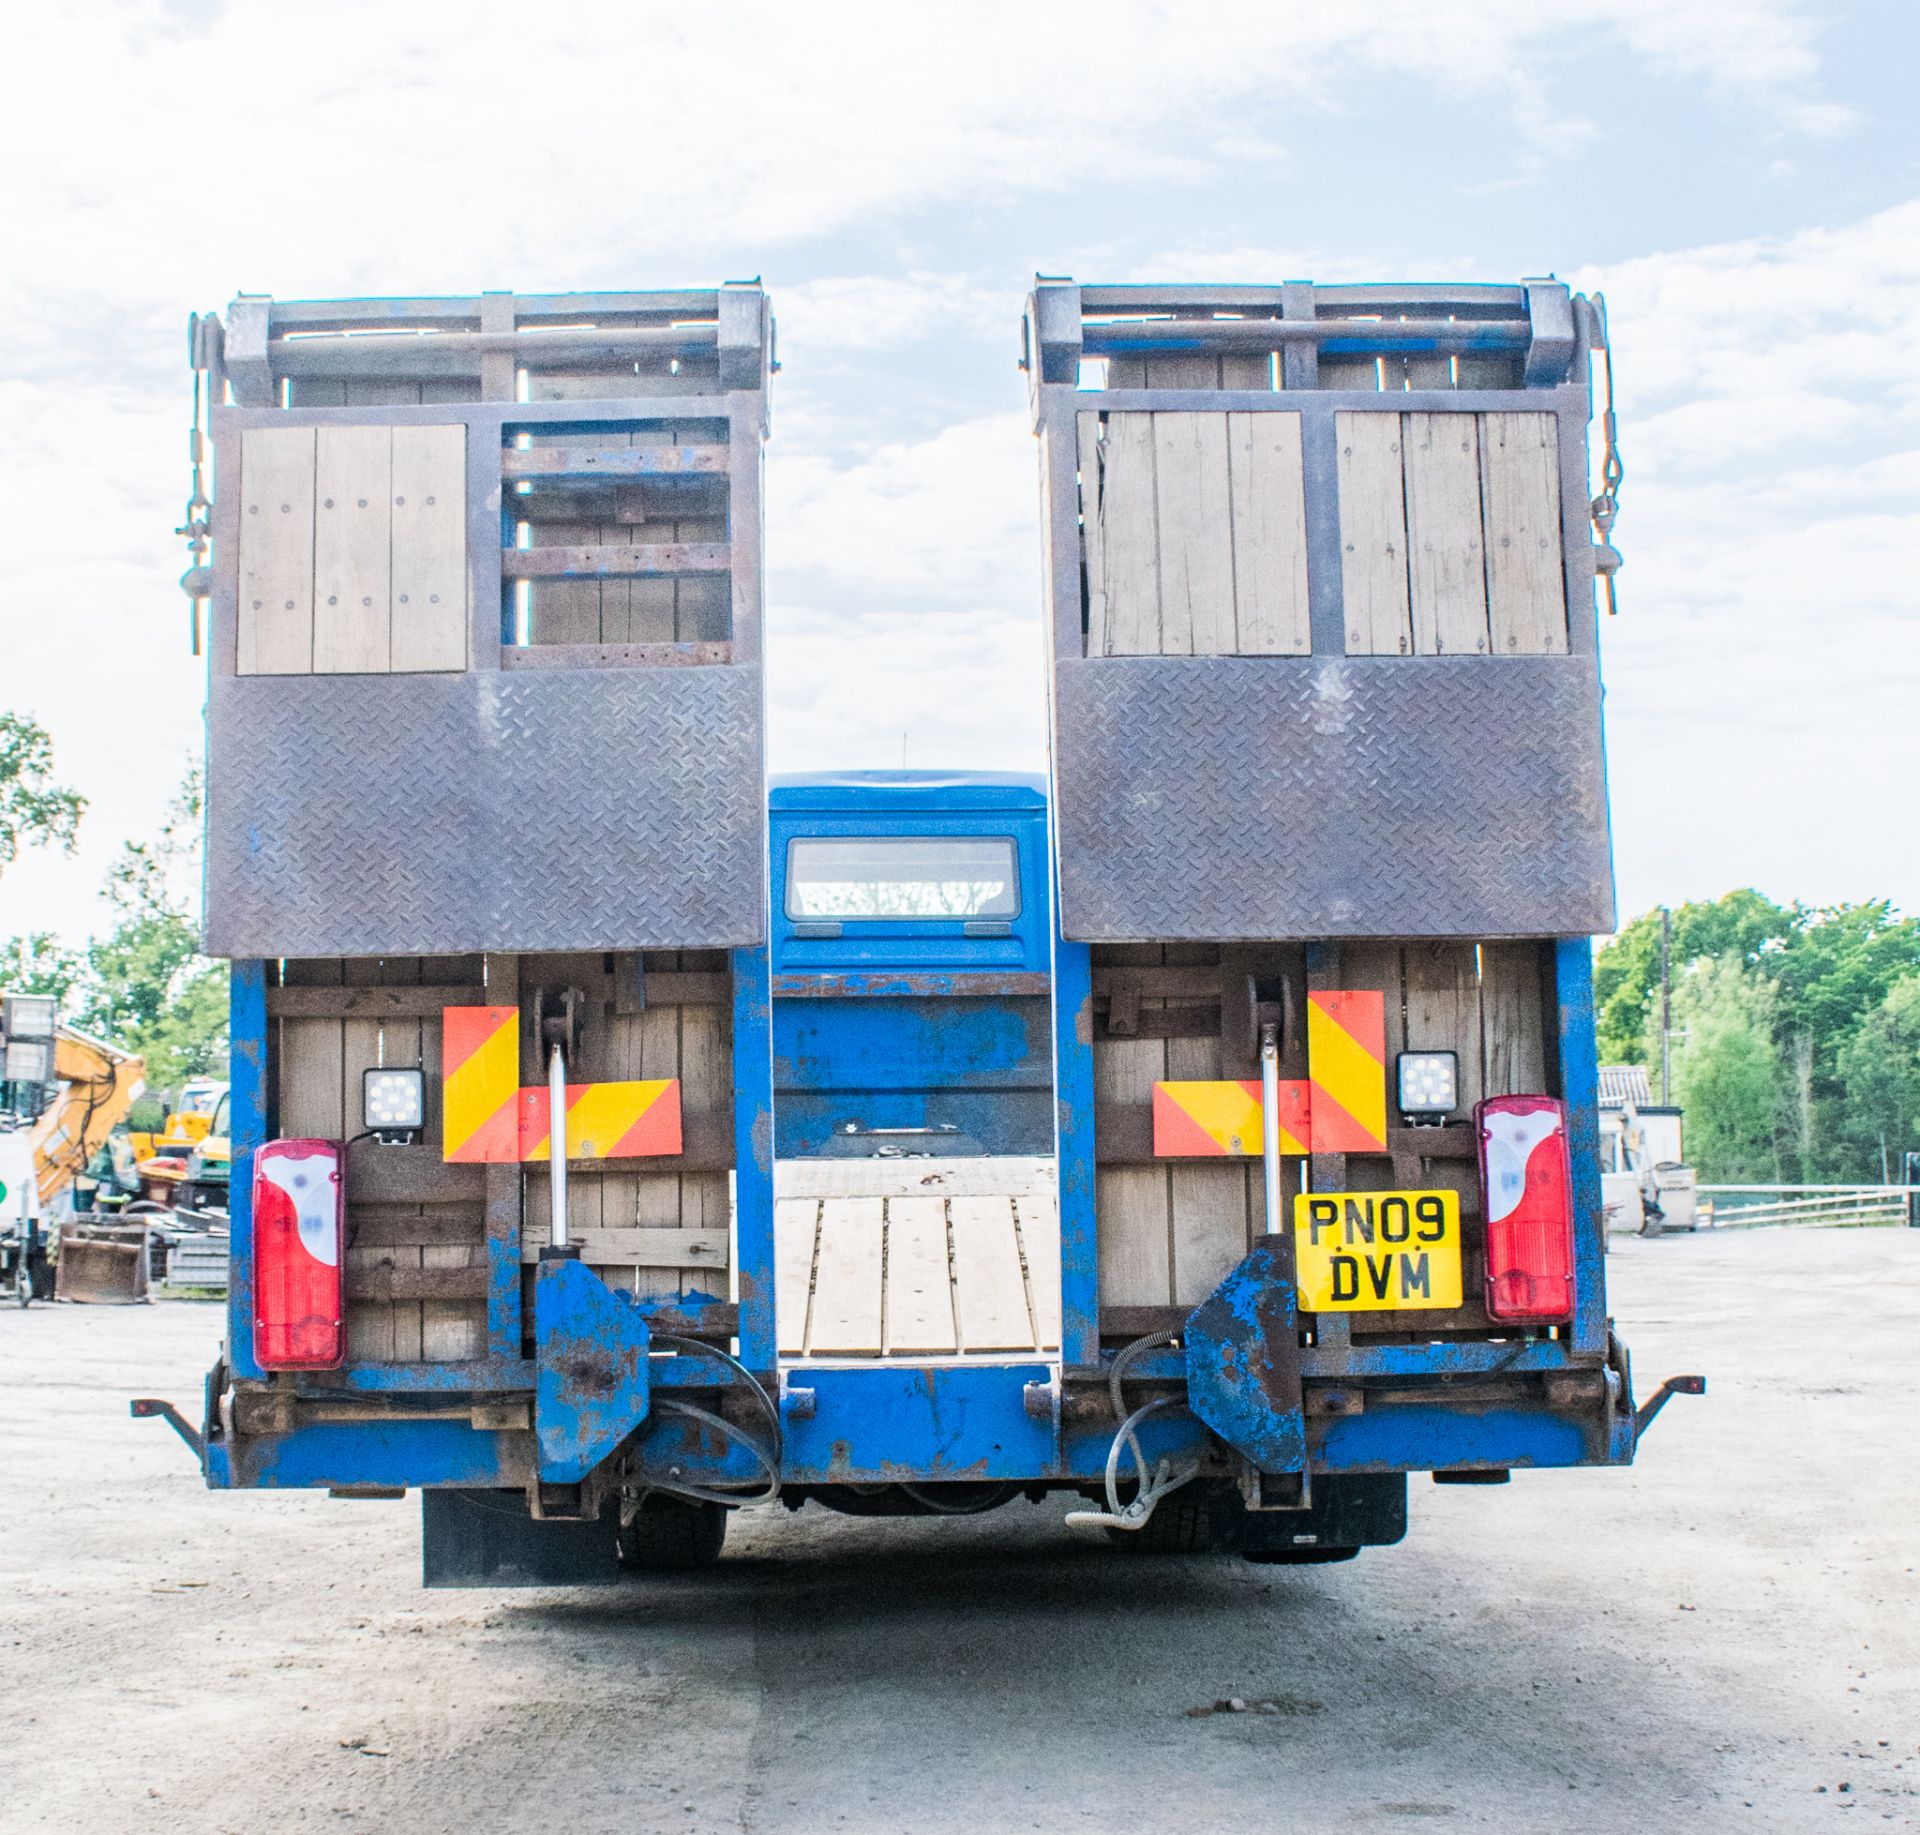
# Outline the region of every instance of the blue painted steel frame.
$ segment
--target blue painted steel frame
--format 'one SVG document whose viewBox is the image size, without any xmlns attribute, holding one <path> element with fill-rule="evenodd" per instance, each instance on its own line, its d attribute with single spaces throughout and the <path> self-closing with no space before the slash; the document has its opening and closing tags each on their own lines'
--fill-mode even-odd
<svg viewBox="0 0 1920 1835">
<path fill-rule="evenodd" d="M 1067 1430 L 1028 1409 L 1027 1385 L 1047 1378 L 1045 1366 L 795 1369 L 791 1389 L 813 1388 L 812 1414 L 789 1412 L 789 1481 L 1093 1476 L 1104 1461 L 1110 1431 L 1096 1423 Z M 1575 1186 L 1579 1309 L 1569 1339 L 1307 1349 L 1301 1363 L 1307 1380 L 1523 1377 L 1593 1362 L 1607 1347 L 1590 943 L 1583 937 L 1553 946 L 1561 1095 L 1567 1106 Z M 1633 1455 L 1631 1419 L 1576 1416 L 1516 1397 L 1511 1403 L 1450 1403 L 1439 1392 L 1429 1401 L 1402 1400 L 1311 1425 L 1311 1464 L 1325 1471 L 1627 1463 Z M 526 1465 L 510 1434 L 476 1430 L 458 1420 L 313 1426 L 231 1447 L 216 1440 L 205 1454 L 209 1484 L 272 1488 L 339 1484 L 514 1485 Z M 1055 1002 L 1053 1033 L 1063 1277 L 1063 1363 L 1083 1369 L 1099 1365 L 1090 948 L 1061 939 L 1050 922 Z M 740 1353 L 749 1368 L 770 1375 L 777 1365 L 773 1286 L 773 1047 L 768 950 L 733 951 L 737 1251 Z M 227 1364 L 236 1377 L 260 1377 L 252 1352 L 250 1175 L 252 1154 L 267 1136 L 266 964 L 239 960 L 233 964 L 232 1251 Z M 326 1378 L 326 1386 L 367 1393 L 497 1394 L 531 1389 L 536 1368 L 516 1356 L 493 1356 L 460 1365 L 357 1365 Z M 664 1421 L 642 1443 L 643 1464 L 665 1462 L 709 1479 L 751 1482 L 751 1461 Z M 1202 1444 L 1204 1432 L 1190 1416 L 1169 1412 L 1143 1434 L 1153 1456 Z M 654 1388 L 712 1385 L 716 1371 L 663 1357 L 651 1369 Z M 518 1309 L 518 1263 L 492 1269 L 490 1309 Z M 1139 1358 L 1137 1375 L 1177 1377 L 1184 1367 L 1178 1352 Z"/>
<path fill-rule="evenodd" d="M 1095 1092 L 1092 1035 L 1091 947 L 1055 936 L 1054 947 L 1055 1009 L 1055 1087 L 1057 1126 L 1057 1174 L 1062 1276 L 1062 1360 L 1067 1367 L 1091 1367 L 1099 1362 L 1098 1300 L 1099 1296 L 1095 1152 Z"/>
<path fill-rule="evenodd" d="M 227 1366 L 235 1377 L 259 1379 L 266 1375 L 255 1358 L 253 1336 L 253 1270 L 251 1201 L 253 1155 L 267 1140 L 268 1094 L 268 1046 L 266 1004 L 266 962 L 259 959 L 236 959 L 230 966 L 230 1083 L 229 1268 Z"/>
<path fill-rule="evenodd" d="M 774 1139 L 773 1134 L 772 1023 L 768 949 L 744 948 L 733 951 L 733 1049 L 735 1088 L 735 1205 L 740 1357 L 750 1370 L 771 1375 L 777 1364 L 777 1331 L 775 1317 L 773 1210 Z"/>
<path fill-rule="evenodd" d="M 1591 941 L 1583 937 L 1556 941 L 1554 959 L 1561 1097 L 1567 1111 L 1575 1218 L 1576 1315 L 1572 1327 L 1572 1348 L 1576 1354 L 1597 1355 L 1605 1351 L 1607 1334 L 1604 1215 L 1599 1156 L 1597 1053 Z"/>
</svg>

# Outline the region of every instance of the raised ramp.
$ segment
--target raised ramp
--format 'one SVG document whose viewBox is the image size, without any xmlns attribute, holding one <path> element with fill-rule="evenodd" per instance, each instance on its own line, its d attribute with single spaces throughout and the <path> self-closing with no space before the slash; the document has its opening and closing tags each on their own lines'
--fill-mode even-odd
<svg viewBox="0 0 1920 1835">
<path fill-rule="evenodd" d="M 1057 1351 L 1060 1343 L 1060 1266 L 1055 1163 L 1047 1157 L 961 1159 L 786 1160 L 776 1165 L 776 1296 L 780 1355 L 793 1358 L 982 1357 Z"/>
</svg>

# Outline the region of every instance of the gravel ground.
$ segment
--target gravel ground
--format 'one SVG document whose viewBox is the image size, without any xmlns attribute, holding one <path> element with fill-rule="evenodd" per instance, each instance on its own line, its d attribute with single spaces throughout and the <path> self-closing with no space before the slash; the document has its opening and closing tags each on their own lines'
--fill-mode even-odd
<svg viewBox="0 0 1920 1835">
<path fill-rule="evenodd" d="M 1755 1231 L 1617 1244 L 1611 1290 L 1644 1389 L 1676 1369 L 1707 1372 L 1710 1396 L 1671 1404 L 1633 1472 L 1520 1473 L 1507 1489 L 1440 1489 L 1416 1479 L 1408 1541 L 1329 1570 L 1257 1568 L 1230 1558 L 1142 1561 L 1062 1527 L 1058 1504 L 933 1525 L 760 1511 L 736 1519 L 727 1557 L 709 1576 L 609 1590 L 428 1594 L 417 1589 L 417 1504 L 207 1494 L 165 1426 L 126 1417 L 131 1393 L 193 1401 L 222 1322 L 206 1305 L 0 1312 L 0 1583 L 0 1826 L 10 1832 L 509 1831 L 1222 1831 L 1787 1831 L 1920 1824 L 1920 1231 Z M 1224 1697 L 1264 1704 L 1259 1712 L 1190 1714 Z"/>
</svg>

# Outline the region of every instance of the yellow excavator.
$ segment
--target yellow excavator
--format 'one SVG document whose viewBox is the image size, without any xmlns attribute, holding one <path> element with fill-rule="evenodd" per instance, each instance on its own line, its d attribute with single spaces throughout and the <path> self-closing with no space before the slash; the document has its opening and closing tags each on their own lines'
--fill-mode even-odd
<svg viewBox="0 0 1920 1835">
<path fill-rule="evenodd" d="M 128 1139 L 142 1198 L 198 1210 L 212 1203 L 224 1209 L 229 1151 L 226 1120 L 230 1085 L 224 1080 L 195 1077 L 184 1085 L 159 1134 L 131 1130 Z"/>
<path fill-rule="evenodd" d="M 57 1094 L 32 1126 L 31 1137 L 40 1202 L 47 1209 L 84 1174 L 93 1157 L 127 1115 L 145 1087 L 143 1058 L 62 1024 L 55 1032 L 54 1070 Z"/>
<path fill-rule="evenodd" d="M 145 1088 L 143 1059 L 71 1027 L 58 1024 L 53 1030 L 51 1057 L 42 1057 L 31 1088 L 40 1092 L 45 1107 L 11 1110 L 0 1150 L 0 1280 L 22 1304 L 53 1291 L 44 1222 L 76 1208 L 89 1166 Z M 144 1249 L 84 1223 L 67 1222 L 62 1230 L 58 1288 L 63 1297 L 113 1300 L 145 1297 L 147 1269 Z M 144 1225 L 132 1233 L 144 1242 Z"/>
<path fill-rule="evenodd" d="M 52 1212 L 57 1200 L 66 1195 L 71 1213 L 60 1226 L 56 1292 L 58 1298 L 96 1303 L 123 1303 L 146 1299 L 149 1287 L 148 1227 L 131 1219 L 106 1221 L 78 1208 L 92 1183 L 87 1171 L 145 1089 L 143 1058 L 63 1024 L 55 1030 L 55 1095 L 31 1130 L 42 1210 Z"/>
</svg>

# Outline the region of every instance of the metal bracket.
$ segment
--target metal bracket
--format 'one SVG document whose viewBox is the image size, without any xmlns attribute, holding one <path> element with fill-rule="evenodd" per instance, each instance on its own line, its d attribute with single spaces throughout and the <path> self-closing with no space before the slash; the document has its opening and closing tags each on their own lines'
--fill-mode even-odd
<svg viewBox="0 0 1920 1835">
<path fill-rule="evenodd" d="M 1189 1317 L 1184 1328 L 1190 1408 L 1205 1424 L 1265 1473 L 1301 1472 L 1306 1466 L 1306 1448 L 1291 1238 L 1284 1233 L 1266 1236 Z"/>
<path fill-rule="evenodd" d="M 1668 1400 L 1675 1395 L 1704 1395 L 1706 1391 L 1706 1378 L 1702 1375 L 1682 1375 L 1666 1379 L 1648 1400 L 1637 1409 L 1634 1418 L 1635 1440 L 1642 1435 L 1661 1411 Z"/>
<path fill-rule="evenodd" d="M 1239 1489 L 1244 1507 L 1252 1513 L 1304 1513 L 1314 1509 L 1314 1493 L 1310 1468 L 1304 1464 L 1297 1473 L 1276 1474 L 1263 1472 L 1250 1461 L 1245 1461 L 1240 1470 Z"/>
<path fill-rule="evenodd" d="M 1532 335 L 1523 367 L 1526 387 L 1554 386 L 1566 382 L 1574 353 L 1575 331 L 1572 301 L 1566 284 L 1547 278 L 1529 278 L 1523 281 Z"/>
<path fill-rule="evenodd" d="M 1081 299 L 1079 286 L 1037 277 L 1032 296 L 1033 341 L 1037 348 L 1028 352 L 1029 363 L 1037 357 L 1036 383 L 1072 385 L 1077 382 L 1082 350 Z"/>
<path fill-rule="evenodd" d="M 130 1415 L 135 1418 L 159 1418 L 165 1420 L 188 1446 L 197 1459 L 204 1460 L 205 1446 L 203 1437 L 170 1401 L 154 1398 L 137 1398 L 130 1401 Z"/>
<path fill-rule="evenodd" d="M 817 1412 L 818 1392 L 814 1387 L 791 1385 L 786 1373 L 782 1371 L 780 1379 L 781 1392 L 780 1396 L 781 1412 L 784 1419 L 801 1420 L 814 1418 Z"/>
<path fill-rule="evenodd" d="M 540 1041 L 544 1049 L 558 1044 L 570 1061 L 578 1049 L 580 1029 L 584 1021 L 585 997 L 581 989 L 569 987 L 564 989 L 542 989 L 537 996 L 537 1015 Z"/>
<path fill-rule="evenodd" d="M 269 353 L 271 297 L 243 295 L 231 302 L 225 320 L 224 355 L 227 378 L 237 405 L 262 407 L 278 405 Z"/>
<path fill-rule="evenodd" d="M 545 1485 L 580 1482 L 646 1420 L 649 1412 L 649 1330 L 645 1316 L 632 1299 L 615 1291 L 575 1258 L 544 1258 L 538 1266 L 534 1294 L 536 1357 L 534 1428 L 540 1478 Z"/>
</svg>

